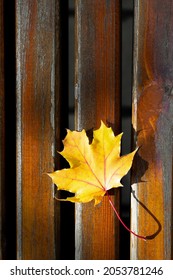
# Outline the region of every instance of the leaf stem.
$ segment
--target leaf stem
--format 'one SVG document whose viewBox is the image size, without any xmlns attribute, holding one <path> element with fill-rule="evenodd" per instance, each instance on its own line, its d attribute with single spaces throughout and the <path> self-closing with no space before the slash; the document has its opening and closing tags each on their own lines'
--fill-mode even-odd
<svg viewBox="0 0 173 280">
<path fill-rule="evenodd" d="M 145 241 L 146 241 L 146 237 L 141 235 L 139 235 L 134 232 L 126 226 L 124 222 L 122 220 L 115 207 L 107 190 L 106 191 L 107 197 L 108 195 L 109 202 L 111 206 L 114 211 L 114 212 L 119 220 L 126 230 L 133 234 L 135 236 L 139 238 L 144 240 Z"/>
</svg>

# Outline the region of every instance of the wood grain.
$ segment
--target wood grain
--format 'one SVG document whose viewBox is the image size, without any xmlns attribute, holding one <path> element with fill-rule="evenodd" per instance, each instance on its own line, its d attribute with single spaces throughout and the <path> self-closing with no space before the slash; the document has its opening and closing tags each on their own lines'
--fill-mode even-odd
<svg viewBox="0 0 173 280">
<path fill-rule="evenodd" d="M 17 77 L 17 259 L 55 259 L 58 249 L 58 245 L 56 241 L 58 233 L 56 229 L 55 216 L 58 217 L 58 213 L 59 209 L 54 209 L 54 186 L 46 173 L 54 170 L 55 164 L 54 160 L 56 147 L 55 140 L 59 140 L 59 129 L 56 122 L 59 100 L 58 94 L 59 90 L 58 77 L 56 81 L 56 73 L 58 76 L 58 68 L 56 63 L 58 63 L 58 37 L 56 34 L 56 22 L 59 18 L 57 13 L 58 3 L 53 0 L 39 1 L 16 0 L 16 35 Z"/>
<path fill-rule="evenodd" d="M 91 137 L 92 129 L 99 128 L 101 120 L 113 127 L 115 133 L 119 133 L 120 123 L 120 2 L 116 0 L 93 1 L 77 0 L 75 9 L 76 17 L 76 54 L 75 58 L 76 64 L 75 92 L 76 112 L 76 130 L 86 129 Z M 91 203 L 76 206 L 76 259 L 117 259 L 119 256 L 119 225 L 109 204 L 107 197 L 104 197 L 103 201 L 100 205 L 96 207 Z M 119 191 L 115 191 L 115 204 L 118 209 L 119 206 Z"/>
<path fill-rule="evenodd" d="M 131 239 L 131 259 L 172 259 L 172 216 L 173 212 L 172 199 L 172 156 L 173 152 L 172 147 L 173 109 L 173 99 L 172 94 L 173 82 L 172 78 L 173 68 L 173 2 L 170 0 L 163 1 L 157 0 L 150 1 L 146 0 L 141 1 L 135 0 L 135 22 L 134 67 L 133 102 L 133 124 L 135 139 L 135 144 L 140 147 L 133 173 L 132 202 L 132 228 L 140 234 L 148 236 L 146 242 L 133 237 Z"/>
</svg>

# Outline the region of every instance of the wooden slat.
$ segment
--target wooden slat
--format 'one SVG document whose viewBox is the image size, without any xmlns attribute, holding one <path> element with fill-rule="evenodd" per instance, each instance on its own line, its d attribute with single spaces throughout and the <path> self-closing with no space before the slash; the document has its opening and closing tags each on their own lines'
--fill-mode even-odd
<svg viewBox="0 0 173 280">
<path fill-rule="evenodd" d="M 172 259 L 172 218 L 173 211 L 172 202 L 172 153 L 173 155 L 172 142 L 173 112 L 173 75 L 173 0 L 163 0 L 135 0 L 135 32 L 134 75 L 133 98 L 133 126 L 136 139 L 136 143 L 140 148 L 134 169 L 133 176 L 133 183 L 134 181 L 132 196 L 132 228 L 140 234 L 148 236 L 148 240 L 146 242 L 135 237 L 131 238 L 131 259 Z"/>
<path fill-rule="evenodd" d="M 4 145 L 5 141 L 4 136 L 5 138 L 4 125 L 4 108 L 5 104 L 4 97 L 4 30 L 4 26 L 3 7 L 3 1 L 0 1 L 0 39 L 1 37 L 0 44 L 0 206 L 0 255 L 0 259 L 4 258 L 3 257 L 4 240 L 3 231 L 4 220 L 3 211 L 4 191 L 4 158 L 5 160 L 4 153 Z"/>
<path fill-rule="evenodd" d="M 56 250 L 54 220 L 55 213 L 54 206 L 54 188 L 49 177 L 45 173 L 54 171 L 55 141 L 55 133 L 57 138 L 59 135 L 58 127 L 55 132 L 56 104 L 60 100 L 56 95 L 56 87 L 58 91 L 58 86 L 55 80 L 55 71 L 58 76 L 58 70 L 56 63 L 58 52 L 58 47 L 55 34 L 55 20 L 59 18 L 57 12 L 58 2 L 51 0 L 42 1 L 30 0 L 16 0 L 16 38 L 17 68 L 17 252 L 17 259 L 54 259 L 56 256 Z"/>
<path fill-rule="evenodd" d="M 89 132 L 93 129 L 99 128 L 101 120 L 113 127 L 115 133 L 119 133 L 120 123 L 120 100 L 119 96 L 120 78 L 120 48 L 119 33 L 120 25 L 119 21 L 120 9 L 120 4 L 118 0 L 101 0 L 97 1 L 87 0 L 76 0 L 76 64 L 75 94 L 76 106 L 76 129 L 80 130 L 84 128 Z M 119 229 L 118 222 L 109 204 L 107 197 L 104 197 L 103 202 L 95 208 L 92 202 L 87 204 L 76 206 L 76 259 L 117 259 L 119 246 Z M 115 204 L 118 209 L 119 206 L 119 191 L 115 191 Z"/>
</svg>

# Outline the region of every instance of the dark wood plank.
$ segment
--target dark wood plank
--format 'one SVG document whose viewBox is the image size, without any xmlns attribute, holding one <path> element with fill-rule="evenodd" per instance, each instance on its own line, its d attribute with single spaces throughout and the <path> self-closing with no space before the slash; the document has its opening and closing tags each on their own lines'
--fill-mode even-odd
<svg viewBox="0 0 173 280">
<path fill-rule="evenodd" d="M 148 236 L 147 242 L 140 240 L 132 236 L 131 245 L 131 259 L 172 259 L 172 216 L 173 212 L 172 201 L 172 153 L 173 155 L 172 144 L 173 112 L 173 99 L 172 95 L 173 81 L 172 79 L 173 67 L 173 1 L 169 0 L 164 1 L 158 0 L 148 1 L 150 0 L 135 0 L 135 38 L 134 71 L 133 102 L 133 125 L 136 145 L 141 147 L 138 154 L 134 168 L 133 177 L 133 182 L 138 182 L 133 186 L 132 199 L 132 228 L 140 234 Z"/>
<path fill-rule="evenodd" d="M 55 140 L 59 141 L 59 127 L 56 127 L 60 120 L 56 123 L 57 116 L 59 115 L 58 108 L 60 100 L 58 94 L 60 87 L 59 82 L 59 76 L 55 76 L 59 74 L 59 69 L 57 65 L 59 62 L 59 56 L 58 52 L 59 48 L 59 36 L 55 34 L 59 27 L 58 23 L 59 17 L 57 9 L 59 8 L 58 1 L 51 0 L 41 1 L 16 0 L 16 38 L 17 68 L 17 252 L 17 259 L 55 259 L 58 248 L 56 241 L 58 233 L 55 228 L 55 216 L 58 217 L 58 210 L 54 208 L 54 187 L 50 179 L 45 173 L 53 171 L 55 166 L 54 160 L 56 147 Z"/>
<path fill-rule="evenodd" d="M 4 119 L 5 115 L 4 108 L 5 104 L 4 97 L 4 27 L 3 6 L 3 1 L 0 1 L 0 39 L 1 37 L 0 44 L 0 206 L 0 255 L 0 259 L 3 259 L 4 243 L 3 229 L 4 223 L 4 213 L 3 209 L 4 193 L 4 177 L 5 173 L 4 167 L 5 157 L 4 152 L 5 138 L 5 130 L 4 132 L 5 126 L 5 121 Z"/>
<path fill-rule="evenodd" d="M 75 90 L 76 112 L 76 129 L 80 130 L 84 128 L 88 131 L 99 128 L 101 120 L 113 127 L 115 133 L 119 133 L 120 123 L 120 40 L 119 34 L 120 32 L 120 2 L 117 0 L 91 1 L 93 0 L 76 0 L 76 67 Z M 109 204 L 107 197 L 104 197 L 103 202 L 95 208 L 92 202 L 85 205 L 76 205 L 76 259 L 117 259 L 119 254 L 119 225 Z M 115 191 L 115 204 L 118 209 L 119 206 L 119 190 Z"/>
</svg>

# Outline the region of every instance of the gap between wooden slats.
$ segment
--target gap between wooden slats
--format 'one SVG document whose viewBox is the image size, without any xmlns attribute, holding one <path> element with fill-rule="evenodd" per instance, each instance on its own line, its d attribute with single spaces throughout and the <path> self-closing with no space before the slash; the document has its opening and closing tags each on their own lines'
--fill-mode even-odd
<svg viewBox="0 0 173 280">
<path fill-rule="evenodd" d="M 1 246 L 0 250 L 2 259 L 16 259 L 16 190 L 15 175 L 16 171 L 15 160 L 15 88 L 15 34 L 14 25 L 15 27 L 14 9 L 14 3 L 9 4 L 9 0 L 5 1 L 0 1 L 0 35 L 1 37 L 0 46 L 0 114 L 0 163 L 1 176 L 0 183 L 0 200 L 1 210 L 0 219 L 1 227 L 0 231 L 1 239 Z"/>
<path fill-rule="evenodd" d="M 3 257 L 3 227 L 4 223 L 3 210 L 4 191 L 4 159 L 5 161 L 4 152 L 4 143 L 5 145 L 4 136 L 4 132 L 5 134 L 4 127 L 4 107 L 5 103 L 4 98 L 4 28 L 3 5 L 3 1 L 0 1 L 0 39 L 1 37 L 0 44 L 0 203 L 1 207 L 0 208 L 0 259 L 4 258 Z"/>
</svg>

